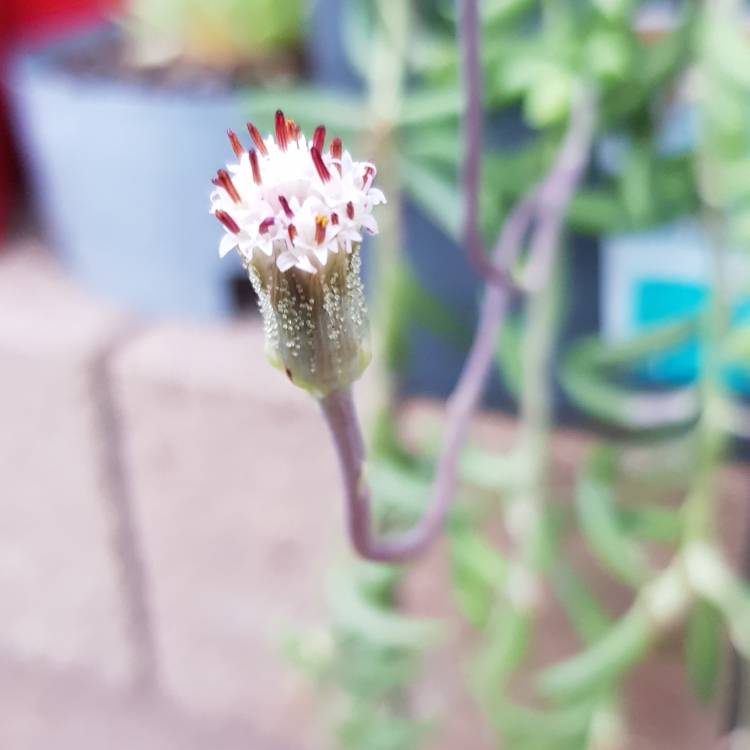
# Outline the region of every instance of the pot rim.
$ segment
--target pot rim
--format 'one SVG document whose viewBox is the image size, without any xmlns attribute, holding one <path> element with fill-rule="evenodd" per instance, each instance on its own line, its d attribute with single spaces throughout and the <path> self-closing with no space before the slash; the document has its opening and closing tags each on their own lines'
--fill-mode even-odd
<svg viewBox="0 0 750 750">
<path fill-rule="evenodd" d="M 195 100 L 233 101 L 247 96 L 256 91 L 263 91 L 263 87 L 250 85 L 233 86 L 223 89 L 192 88 L 188 86 L 171 86 L 103 73 L 84 74 L 67 68 L 62 64 L 65 57 L 74 51 L 87 49 L 100 44 L 110 44 L 122 37 L 122 31 L 114 21 L 97 22 L 86 28 L 68 32 L 57 38 L 11 45 L 7 51 L 8 72 L 7 85 L 10 90 L 22 87 L 28 79 L 55 79 L 88 89 L 100 88 L 109 90 L 116 89 L 130 94 L 149 95 L 163 99 L 188 101 Z"/>
</svg>

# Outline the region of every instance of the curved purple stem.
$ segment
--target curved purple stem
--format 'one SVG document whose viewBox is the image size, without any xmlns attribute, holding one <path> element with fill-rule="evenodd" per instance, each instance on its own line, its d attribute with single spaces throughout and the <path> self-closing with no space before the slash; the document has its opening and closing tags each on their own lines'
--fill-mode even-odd
<svg viewBox="0 0 750 750">
<path fill-rule="evenodd" d="M 384 562 L 401 562 L 418 555 L 429 545 L 439 531 L 456 490 L 459 452 L 484 389 L 495 349 L 500 325 L 511 294 L 505 286 L 495 285 L 488 288 L 481 306 L 479 323 L 472 346 L 458 382 L 447 402 L 447 421 L 446 432 L 439 458 L 428 510 L 416 527 L 398 536 L 379 539 L 374 536 L 370 507 L 371 499 L 364 472 L 365 460 L 364 444 L 350 390 L 337 391 L 321 399 L 321 406 L 329 427 L 338 453 L 346 499 L 347 528 L 354 548 L 363 558 Z M 495 257 L 506 262 L 512 261 L 519 249 L 526 231 L 534 216 L 535 201 L 532 194 L 518 204 L 504 226 L 495 251 Z"/>
<path fill-rule="evenodd" d="M 536 227 L 530 243 L 529 258 L 521 274 L 520 282 L 523 289 L 533 291 L 540 289 L 546 284 L 553 262 L 569 201 L 581 179 L 594 134 L 595 118 L 595 107 L 592 91 L 582 91 L 574 104 L 566 133 L 555 160 L 546 178 L 541 182 L 536 191 Z"/>
<path fill-rule="evenodd" d="M 479 215 L 480 201 L 481 156 L 483 137 L 482 78 L 480 56 L 480 26 L 477 0 L 457 0 L 457 29 L 460 46 L 462 83 L 465 93 L 465 104 L 463 122 L 463 141 L 464 151 L 460 177 L 464 203 L 462 235 L 465 252 L 469 261 L 485 280 L 495 283 L 508 283 L 510 279 L 507 269 L 495 265 L 487 255 L 480 227 Z"/>
<path fill-rule="evenodd" d="M 595 108 L 593 98 L 587 91 L 575 103 L 566 134 L 557 157 L 546 177 L 519 201 L 505 221 L 490 261 L 485 254 L 477 221 L 481 148 L 481 110 L 478 47 L 479 24 L 476 0 L 459 0 L 460 12 L 459 25 L 463 54 L 465 84 L 467 89 L 466 152 L 463 176 L 465 205 L 464 243 L 469 257 L 475 264 L 484 260 L 497 278 L 487 285 L 473 342 L 459 379 L 447 403 L 447 423 L 427 511 L 415 527 L 396 536 L 378 538 L 373 528 L 371 513 L 371 498 L 365 475 L 365 449 L 350 390 L 333 392 L 320 401 L 338 453 L 345 492 L 348 530 L 353 546 L 363 558 L 383 562 L 403 562 L 421 553 L 438 534 L 457 489 L 459 454 L 487 381 L 501 324 L 513 291 L 508 274 L 532 225 L 529 270 L 544 278 L 548 275 L 561 234 L 566 209 L 584 170 L 593 137 Z"/>
</svg>

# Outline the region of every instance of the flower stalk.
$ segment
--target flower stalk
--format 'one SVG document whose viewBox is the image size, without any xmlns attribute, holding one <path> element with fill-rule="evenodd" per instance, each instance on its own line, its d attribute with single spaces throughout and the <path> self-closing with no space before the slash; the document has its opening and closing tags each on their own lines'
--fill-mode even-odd
<svg viewBox="0 0 750 750">
<path fill-rule="evenodd" d="M 447 422 L 428 507 L 423 517 L 414 528 L 397 536 L 378 539 L 373 531 L 370 494 L 366 479 L 363 442 L 350 391 L 332 393 L 321 400 L 321 405 L 339 455 L 345 495 L 347 525 L 353 546 L 363 558 L 383 562 L 403 562 L 422 553 L 438 535 L 457 488 L 459 455 L 488 379 L 499 331 L 514 290 L 506 283 L 488 284 L 481 307 L 479 322 L 469 354 L 457 384 L 447 402 Z M 594 132 L 594 98 L 585 92 L 577 101 L 558 156 L 546 177 L 518 202 L 504 223 L 493 254 L 493 262 L 499 267 L 509 268 L 518 255 L 527 232 L 533 226 L 530 242 L 532 259 L 538 257 L 549 263 L 553 261 L 563 227 L 565 210 L 585 168 Z"/>
<path fill-rule="evenodd" d="M 514 291 L 509 274 L 525 239 L 530 233 L 530 265 L 541 284 L 548 276 L 563 228 L 565 211 L 586 165 L 594 129 L 594 99 L 586 90 L 577 98 L 561 149 L 547 176 L 518 202 L 503 225 L 490 260 L 485 253 L 478 224 L 478 196 L 481 155 L 481 82 L 478 45 L 479 23 L 476 0 L 461 0 L 459 33 L 466 89 L 463 245 L 470 260 L 484 259 L 499 271 L 488 279 L 474 340 L 459 379 L 447 403 L 447 422 L 428 509 L 415 527 L 399 535 L 379 539 L 373 529 L 370 492 L 366 482 L 364 445 L 351 393 L 351 385 L 362 373 L 370 360 L 367 317 L 359 271 L 359 249 L 363 229 L 373 235 L 379 231 L 371 210 L 386 199 L 372 184 L 377 170 L 373 164 L 354 161 L 336 137 L 325 151 L 325 128 L 318 127 L 309 143 L 296 124 L 278 111 L 273 136 L 263 139 L 253 124 L 247 124 L 254 147 L 247 152 L 237 136 L 230 131 L 230 143 L 239 163 L 217 173 L 210 209 L 227 231 L 219 249 L 221 256 L 234 249 L 239 253 L 258 295 L 265 324 L 267 357 L 295 383 L 318 398 L 338 452 L 343 481 L 348 531 L 354 548 L 363 558 L 383 562 L 402 562 L 419 554 L 436 538 L 457 489 L 459 455 L 488 379 L 501 323 Z"/>
</svg>

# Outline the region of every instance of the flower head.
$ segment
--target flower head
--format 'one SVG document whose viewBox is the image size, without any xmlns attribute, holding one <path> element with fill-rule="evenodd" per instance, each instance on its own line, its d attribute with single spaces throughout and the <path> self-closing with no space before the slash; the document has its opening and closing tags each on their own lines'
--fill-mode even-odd
<svg viewBox="0 0 750 750">
<path fill-rule="evenodd" d="M 371 210 L 386 199 L 380 190 L 372 186 L 376 171 L 374 164 L 354 161 L 338 137 L 332 139 L 327 149 L 325 127 L 319 126 L 308 141 L 294 121 L 276 112 L 274 134 L 264 138 L 253 124 L 247 124 L 252 146 L 246 150 L 235 133 L 228 133 L 237 162 L 216 173 L 210 209 L 226 230 L 218 251 L 222 257 L 232 250 L 238 251 L 257 293 L 264 318 L 268 359 L 285 371 L 292 381 L 320 396 L 344 387 L 360 376 L 369 361 L 368 324 L 360 273 L 359 247 L 364 233 L 375 234 L 379 231 Z"/>
</svg>

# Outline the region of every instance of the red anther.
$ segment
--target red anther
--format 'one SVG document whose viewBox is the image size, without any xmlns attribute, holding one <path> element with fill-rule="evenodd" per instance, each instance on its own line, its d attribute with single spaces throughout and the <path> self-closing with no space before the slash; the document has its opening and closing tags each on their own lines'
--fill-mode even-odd
<svg viewBox="0 0 750 750">
<path fill-rule="evenodd" d="M 224 189 L 228 194 L 234 203 L 240 203 L 241 198 L 235 186 L 234 185 L 230 176 L 226 170 L 221 169 L 217 171 L 217 176 L 211 180 L 213 184 Z"/>
<path fill-rule="evenodd" d="M 334 226 L 339 224 L 339 218 L 337 213 L 333 212 L 331 215 L 331 222 Z"/>
<path fill-rule="evenodd" d="M 330 155 L 336 162 L 335 166 L 341 175 L 342 170 L 341 161 L 343 150 L 343 145 L 340 137 L 336 136 L 332 140 L 330 144 Z"/>
<path fill-rule="evenodd" d="M 247 122 L 247 128 L 251 138 L 257 149 L 262 155 L 266 156 L 269 154 L 260 132 L 252 122 Z"/>
<path fill-rule="evenodd" d="M 310 150 L 311 157 L 319 176 L 323 182 L 328 182 L 331 178 L 330 172 L 323 161 L 321 153 L 318 149 L 313 146 Z"/>
<path fill-rule="evenodd" d="M 349 201 L 346 206 L 347 217 L 351 220 L 355 219 L 354 218 L 354 207 L 353 202 Z"/>
<path fill-rule="evenodd" d="M 284 151 L 286 151 L 288 143 L 288 138 L 286 120 L 282 110 L 277 110 L 275 117 L 275 135 L 278 146 Z"/>
<path fill-rule="evenodd" d="M 338 160 L 342 159 L 343 147 L 342 141 L 340 137 L 336 136 L 331 140 L 330 147 L 330 153 L 333 158 Z"/>
<path fill-rule="evenodd" d="M 275 223 L 274 217 L 268 217 L 259 223 L 259 233 L 263 234 L 267 233 L 272 225 Z"/>
<path fill-rule="evenodd" d="M 236 134 L 233 130 L 229 129 L 227 132 L 232 148 L 236 157 L 240 158 L 244 152 L 244 148 L 239 140 L 238 136 Z"/>
<path fill-rule="evenodd" d="M 363 186 L 365 187 L 369 186 L 370 180 L 374 176 L 375 172 L 375 168 L 369 165 L 365 167 L 363 179 Z"/>
<path fill-rule="evenodd" d="M 234 219 L 226 212 L 222 210 L 217 210 L 215 213 L 216 218 L 231 232 L 235 234 L 239 234 L 240 228 Z"/>
<path fill-rule="evenodd" d="M 286 197 L 281 194 L 278 198 L 280 204 L 285 214 L 289 218 L 293 218 L 294 214 L 292 210 Z"/>
<path fill-rule="evenodd" d="M 286 122 L 287 124 L 287 132 L 288 138 L 292 140 L 297 141 L 300 135 L 300 128 L 298 124 L 291 118 L 287 118 Z"/>
<path fill-rule="evenodd" d="M 324 147 L 326 132 L 325 126 L 319 125 L 315 130 L 313 135 L 312 146 L 322 153 Z"/>
<path fill-rule="evenodd" d="M 288 235 L 291 242 L 293 243 L 297 235 L 297 230 L 294 224 L 289 224 L 288 227 Z"/>
<path fill-rule="evenodd" d="M 326 232 L 326 228 L 329 222 L 328 217 L 318 214 L 315 219 L 315 240 L 316 244 L 322 244 L 325 240 Z"/>
<path fill-rule="evenodd" d="M 262 185 L 262 178 L 257 153 L 254 149 L 249 152 L 249 158 L 251 166 L 254 181 L 256 185 Z"/>
</svg>

